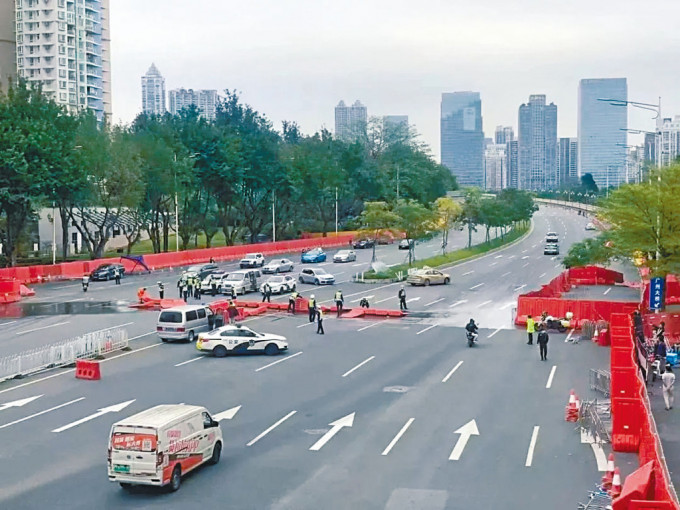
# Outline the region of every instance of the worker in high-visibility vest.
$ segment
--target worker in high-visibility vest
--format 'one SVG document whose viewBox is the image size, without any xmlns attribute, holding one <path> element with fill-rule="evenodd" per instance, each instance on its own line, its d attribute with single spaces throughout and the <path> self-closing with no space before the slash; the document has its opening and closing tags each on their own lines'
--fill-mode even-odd
<svg viewBox="0 0 680 510">
<path fill-rule="evenodd" d="M 309 299 L 308 302 L 308 309 L 309 317 L 308 315 L 309 321 L 310 323 L 314 322 L 316 318 L 317 307 L 316 306 L 316 300 L 314 295 L 312 294 Z"/>
<path fill-rule="evenodd" d="M 336 305 L 337 313 L 337 317 L 340 317 L 341 314 L 343 309 L 344 302 L 344 298 L 343 294 L 341 290 L 337 290 L 335 293 L 334 300 Z"/>
<path fill-rule="evenodd" d="M 533 334 L 535 331 L 535 322 L 531 315 L 527 315 L 527 328 L 528 340 L 527 344 L 532 346 L 533 342 Z"/>
</svg>

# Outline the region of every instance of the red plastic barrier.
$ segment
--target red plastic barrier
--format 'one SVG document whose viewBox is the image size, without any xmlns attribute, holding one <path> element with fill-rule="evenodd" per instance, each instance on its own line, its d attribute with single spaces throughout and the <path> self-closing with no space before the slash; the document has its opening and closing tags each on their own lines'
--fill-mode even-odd
<svg viewBox="0 0 680 510">
<path fill-rule="evenodd" d="M 0 303 L 12 303 L 20 300 L 21 296 L 20 286 L 21 286 L 20 282 L 13 280 L 0 280 Z"/>
<path fill-rule="evenodd" d="M 92 380 L 101 380 L 100 364 L 96 361 L 78 360 L 77 359 L 76 364 L 75 377 L 79 379 Z"/>
<path fill-rule="evenodd" d="M 583 285 L 613 285 L 616 283 L 623 283 L 623 274 L 619 272 L 596 266 L 587 266 L 583 267 L 579 267 L 568 269 L 568 279 L 572 284 Z"/>
<path fill-rule="evenodd" d="M 609 322 L 612 313 L 621 312 L 631 313 L 639 306 L 635 303 L 625 302 L 586 300 L 569 300 L 551 297 L 547 298 L 522 295 L 518 299 L 517 313 L 515 323 L 520 326 L 528 314 L 539 318 L 543 310 L 555 317 L 565 317 L 567 312 L 572 312 L 575 318 L 580 321 L 585 319 L 595 321 L 603 320 Z"/>
<path fill-rule="evenodd" d="M 635 500 L 648 500 L 654 498 L 654 467 L 655 461 L 650 461 L 640 467 L 635 471 L 626 477 L 620 496 L 613 501 L 613 510 L 625 510 L 629 508 L 630 501 Z"/>
</svg>

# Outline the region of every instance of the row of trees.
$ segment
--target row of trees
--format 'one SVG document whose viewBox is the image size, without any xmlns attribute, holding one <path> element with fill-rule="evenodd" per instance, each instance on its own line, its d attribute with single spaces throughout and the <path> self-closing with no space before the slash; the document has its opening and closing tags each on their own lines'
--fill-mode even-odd
<svg viewBox="0 0 680 510">
<path fill-rule="evenodd" d="M 213 122 L 202 119 L 196 109 L 187 109 L 175 116 L 152 117 L 141 115 L 129 126 L 101 125 L 89 112 L 69 113 L 23 81 L 0 97 L 0 241 L 9 264 L 15 264 L 20 243 L 36 213 L 43 207 L 57 207 L 62 221 L 62 258 L 66 257 L 69 224 L 79 229 L 86 249 L 93 258 L 100 257 L 114 230 L 121 230 L 128 239 L 128 251 L 146 232 L 156 252 L 167 251 L 175 222 L 176 200 L 181 244 L 184 249 L 202 232 L 209 248 L 218 232 L 222 231 L 227 244 L 255 240 L 263 234 L 273 235 L 272 204 L 276 209 L 276 239 L 290 238 L 305 230 L 326 232 L 335 228 L 337 202 L 340 228 L 360 215 L 364 202 L 406 200 L 428 205 L 457 185 L 447 168 L 437 164 L 409 126 L 390 126 L 375 118 L 370 121 L 364 136 L 351 143 L 336 139 L 325 129 L 306 137 L 294 122 L 285 122 L 278 132 L 267 118 L 240 100 L 236 92 L 226 91 Z"/>
</svg>

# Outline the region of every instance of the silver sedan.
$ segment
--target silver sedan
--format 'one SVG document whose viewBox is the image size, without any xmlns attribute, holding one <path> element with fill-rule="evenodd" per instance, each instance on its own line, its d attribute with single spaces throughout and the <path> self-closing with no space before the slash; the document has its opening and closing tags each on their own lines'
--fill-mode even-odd
<svg viewBox="0 0 680 510">
<path fill-rule="evenodd" d="M 275 273 L 290 272 L 294 270 L 294 265 L 292 261 L 288 259 L 282 258 L 284 259 L 274 259 L 262 267 L 261 272 L 271 274 Z"/>
<path fill-rule="evenodd" d="M 340 250 L 334 255 L 333 260 L 334 263 L 341 262 L 345 262 L 356 261 L 357 257 L 355 251 L 351 250 Z"/>
</svg>

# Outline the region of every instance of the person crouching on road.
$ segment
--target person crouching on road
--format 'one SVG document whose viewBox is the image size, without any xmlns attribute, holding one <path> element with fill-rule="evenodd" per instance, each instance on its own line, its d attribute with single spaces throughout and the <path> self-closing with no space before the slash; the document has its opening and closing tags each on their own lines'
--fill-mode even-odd
<svg viewBox="0 0 680 510">
<path fill-rule="evenodd" d="M 547 361 L 547 347 L 549 340 L 549 336 L 546 330 L 547 328 L 543 323 L 539 329 L 538 337 L 537 338 L 537 342 L 539 346 L 540 356 L 542 361 Z"/>
<path fill-rule="evenodd" d="M 262 302 L 271 302 L 271 297 L 272 291 L 271 286 L 267 283 L 266 282 L 263 286 L 262 291 Z"/>
<path fill-rule="evenodd" d="M 527 327 L 528 340 L 527 344 L 532 346 L 533 342 L 533 335 L 536 331 L 535 326 L 535 322 L 531 315 L 527 315 L 527 324 L 526 329 Z"/>
<path fill-rule="evenodd" d="M 337 317 L 341 317 L 340 316 L 343 310 L 344 300 L 344 298 L 343 294 L 341 290 L 336 290 L 334 298 L 335 302 L 337 311 Z"/>
<path fill-rule="evenodd" d="M 320 307 L 316 313 L 317 325 L 317 329 L 316 333 L 319 334 L 325 334 L 324 332 L 323 325 L 324 315 L 323 311 Z"/>
<path fill-rule="evenodd" d="M 315 296 L 312 294 L 309 299 L 308 302 L 308 314 L 309 322 L 312 323 L 316 319 L 316 315 L 317 309 Z"/>
<path fill-rule="evenodd" d="M 360 306 L 360 307 L 368 309 L 370 307 L 368 299 L 364 297 L 364 298 L 361 299 L 359 304 Z"/>
</svg>

